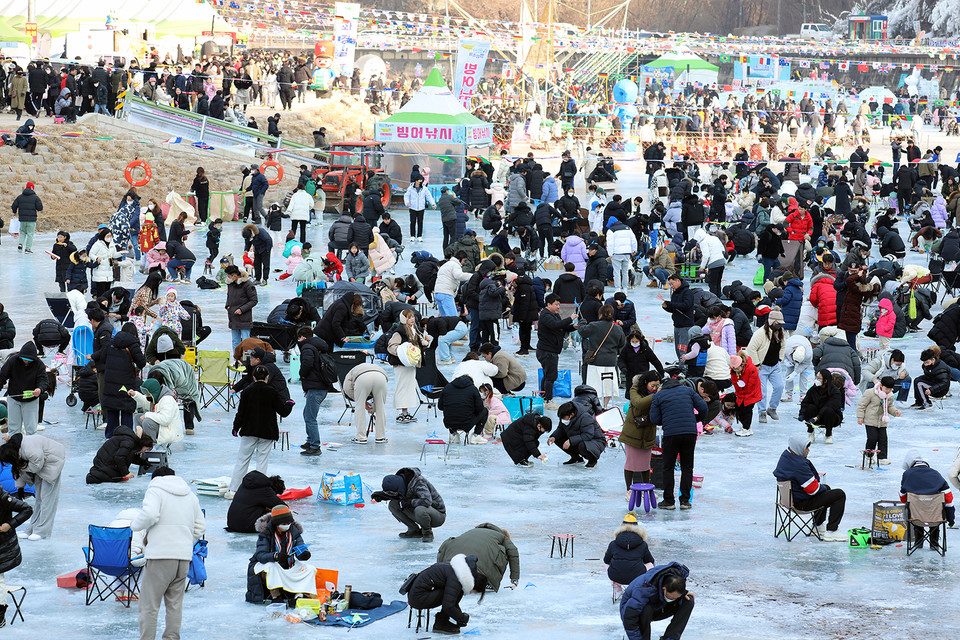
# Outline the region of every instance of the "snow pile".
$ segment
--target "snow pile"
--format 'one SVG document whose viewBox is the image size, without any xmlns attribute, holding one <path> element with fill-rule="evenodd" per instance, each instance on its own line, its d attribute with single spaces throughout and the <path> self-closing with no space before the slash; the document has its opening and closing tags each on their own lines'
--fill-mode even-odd
<svg viewBox="0 0 960 640">
<path fill-rule="evenodd" d="M 914 22 L 920 20 L 920 26 L 929 36 L 954 37 L 960 30 L 960 0 L 867 0 L 856 3 L 850 14 L 886 15 L 888 19 L 888 33 L 891 38 L 898 36 L 908 38 L 916 37 Z"/>
</svg>

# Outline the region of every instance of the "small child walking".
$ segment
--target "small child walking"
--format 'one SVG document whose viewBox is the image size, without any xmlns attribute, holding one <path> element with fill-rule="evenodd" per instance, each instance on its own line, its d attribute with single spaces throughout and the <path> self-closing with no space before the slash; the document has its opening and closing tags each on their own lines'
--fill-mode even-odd
<svg viewBox="0 0 960 640">
<path fill-rule="evenodd" d="M 857 414 L 858 424 L 863 425 L 866 431 L 866 440 L 865 449 L 878 451 L 878 465 L 889 465 L 888 449 L 887 428 L 891 415 L 898 417 L 902 414 L 895 406 L 894 402 L 895 398 L 894 389 L 897 385 L 896 381 L 890 376 L 884 376 L 875 386 L 865 391 L 857 407 Z"/>
<path fill-rule="evenodd" d="M 138 236 L 138 243 L 141 253 L 141 273 L 147 273 L 147 253 L 154 248 L 160 239 L 159 235 L 159 231 L 155 221 L 153 213 L 147 212 L 145 216 L 144 222 L 141 226 Z"/>
<path fill-rule="evenodd" d="M 887 350 L 894 332 L 896 321 L 896 317 L 893 306 L 892 300 L 888 298 L 882 298 L 879 303 L 880 314 L 876 322 L 875 330 L 881 351 Z"/>
<path fill-rule="evenodd" d="M 189 319 L 190 315 L 183 307 L 177 299 L 177 290 L 173 287 L 168 287 L 164 300 L 158 308 L 158 319 L 161 325 L 175 330 L 179 336 L 182 330 L 181 320 Z"/>
<path fill-rule="evenodd" d="M 209 256 L 205 264 L 204 273 L 212 272 L 214 260 L 219 253 L 219 249 L 221 241 L 222 225 L 222 219 L 218 218 L 211 222 L 208 226 L 206 238 L 206 247 L 209 252 Z"/>
</svg>

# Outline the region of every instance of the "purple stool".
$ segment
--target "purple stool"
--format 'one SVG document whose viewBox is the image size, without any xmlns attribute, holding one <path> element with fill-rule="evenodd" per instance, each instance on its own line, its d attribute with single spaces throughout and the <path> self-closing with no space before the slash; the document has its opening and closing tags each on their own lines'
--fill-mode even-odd
<svg viewBox="0 0 960 640">
<path fill-rule="evenodd" d="M 657 509 L 657 500 L 655 492 L 655 485 L 647 483 L 635 483 L 630 486 L 631 493 L 628 510 L 632 511 L 634 508 L 639 506 L 642 498 L 644 511 L 648 514 L 651 509 Z"/>
</svg>

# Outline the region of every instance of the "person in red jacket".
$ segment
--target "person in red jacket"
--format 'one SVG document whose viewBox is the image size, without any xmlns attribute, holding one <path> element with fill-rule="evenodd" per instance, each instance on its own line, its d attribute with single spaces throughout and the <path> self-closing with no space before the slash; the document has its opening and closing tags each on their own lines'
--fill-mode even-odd
<svg viewBox="0 0 960 640">
<path fill-rule="evenodd" d="M 750 358 L 742 350 L 739 355 L 730 356 L 731 376 L 737 407 L 737 417 L 743 427 L 736 432 L 736 436 L 747 437 L 753 435 L 752 429 L 753 411 L 754 405 L 762 399 L 762 389 L 758 370 Z"/>
<path fill-rule="evenodd" d="M 817 324 L 818 328 L 837 325 L 837 292 L 834 287 L 835 275 L 825 271 L 812 277 L 809 299 L 813 307 L 817 309 Z"/>
<path fill-rule="evenodd" d="M 323 262 L 323 272 L 329 281 L 337 281 L 341 279 L 343 270 L 343 266 L 341 262 L 333 252 L 328 252 L 322 260 Z"/>
<path fill-rule="evenodd" d="M 804 209 L 800 208 L 795 198 L 792 197 L 788 200 L 786 221 L 788 234 L 788 240 L 802 242 L 809 239 L 812 232 L 813 223 L 810 214 Z"/>
</svg>

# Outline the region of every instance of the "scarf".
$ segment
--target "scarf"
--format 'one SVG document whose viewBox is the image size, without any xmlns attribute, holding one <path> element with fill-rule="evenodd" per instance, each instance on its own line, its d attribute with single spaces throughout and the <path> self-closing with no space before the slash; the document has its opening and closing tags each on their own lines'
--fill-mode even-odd
<svg viewBox="0 0 960 640">
<path fill-rule="evenodd" d="M 713 344 L 717 346 L 721 346 L 721 336 L 725 318 L 719 317 L 716 322 L 712 321 L 708 321 L 708 325 L 710 330 L 710 334 Z"/>
<path fill-rule="evenodd" d="M 890 422 L 890 417 L 888 413 L 887 401 L 892 395 L 892 391 L 891 393 L 887 393 L 883 391 L 878 387 L 874 389 L 876 394 L 881 400 L 881 404 L 883 412 L 882 420 L 885 424 Z"/>
<path fill-rule="evenodd" d="M 274 535 L 277 552 L 282 554 L 291 555 L 293 547 L 293 537 L 289 528 L 286 532 L 282 532 L 275 528 L 274 531 Z"/>
</svg>

